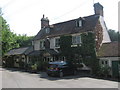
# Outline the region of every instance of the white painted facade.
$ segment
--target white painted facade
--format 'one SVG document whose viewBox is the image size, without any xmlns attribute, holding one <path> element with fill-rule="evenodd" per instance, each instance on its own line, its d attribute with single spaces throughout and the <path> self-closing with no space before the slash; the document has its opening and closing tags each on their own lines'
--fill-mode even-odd
<svg viewBox="0 0 120 90">
<path fill-rule="evenodd" d="M 100 16 L 99 20 L 103 30 L 103 39 L 102 43 L 107 43 L 111 42 L 108 32 L 108 30 L 104 21 L 104 20 L 103 16 Z"/>
<path fill-rule="evenodd" d="M 101 65 L 101 61 L 108 61 L 108 64 L 111 68 L 112 64 L 112 61 L 116 61 L 120 60 L 120 57 L 102 57 L 104 58 L 100 58 L 100 63 Z"/>
<path fill-rule="evenodd" d="M 108 65 L 111 69 L 112 68 L 112 61 L 119 61 L 120 59 L 120 57 L 104 57 L 100 58 L 100 62 L 99 60 L 100 65 L 104 65 L 102 66 L 107 65 Z M 112 70 L 110 70 L 110 73 L 108 74 L 112 75 Z M 107 64 L 106 63 L 107 61 Z"/>
<path fill-rule="evenodd" d="M 50 48 L 56 50 L 54 49 L 58 48 L 60 47 L 55 47 L 55 40 L 61 37 L 52 37 L 54 38 L 50 38 Z"/>
<path fill-rule="evenodd" d="M 34 50 L 40 50 L 40 40 L 36 40 L 35 42 L 34 40 Z"/>
<path fill-rule="evenodd" d="M 56 37 L 49 38 L 50 44 L 50 49 L 52 49 L 57 50 L 55 49 L 59 48 L 61 47 L 57 47 L 56 48 L 55 43 L 56 45 L 55 40 L 61 37 L 58 37 L 60 36 Z M 42 38 L 41 40 L 37 40 L 33 42 L 34 48 L 34 50 L 39 50 L 44 50 L 46 48 L 42 48 L 42 49 L 40 47 L 40 41 L 43 40 Z M 77 36 L 81 34 L 82 33 L 79 33 L 75 34 L 70 35 L 72 36 Z M 80 40 L 81 42 L 81 37 Z"/>
</svg>

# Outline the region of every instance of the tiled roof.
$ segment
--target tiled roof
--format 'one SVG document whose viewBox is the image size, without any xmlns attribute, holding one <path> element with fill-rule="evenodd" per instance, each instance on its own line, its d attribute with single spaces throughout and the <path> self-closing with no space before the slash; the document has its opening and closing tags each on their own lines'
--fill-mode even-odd
<svg viewBox="0 0 120 90">
<path fill-rule="evenodd" d="M 42 54 L 47 52 L 48 53 L 51 55 L 55 55 L 58 54 L 55 50 L 51 49 L 47 49 L 43 50 L 35 50 L 27 55 L 32 56 L 38 56 L 42 55 Z"/>
<path fill-rule="evenodd" d="M 33 46 L 31 46 L 24 52 L 26 56 L 27 54 L 31 53 L 34 49 Z"/>
<path fill-rule="evenodd" d="M 119 46 L 120 48 L 120 41 L 119 44 L 116 40 L 115 42 L 108 43 L 104 43 L 101 47 L 97 54 L 98 54 L 98 57 L 115 57 L 120 56 L 120 53 L 117 52 L 120 50 Z"/>
<path fill-rule="evenodd" d="M 25 54 L 25 51 L 30 47 L 26 47 L 22 48 L 19 48 L 10 50 L 7 54 L 6 52 L 6 55 L 16 55 Z"/>
<path fill-rule="evenodd" d="M 33 38 L 33 40 L 44 39 L 46 36 L 51 37 L 62 35 L 71 34 L 85 32 L 94 30 L 95 27 L 99 18 L 99 15 L 92 15 L 90 16 L 84 17 L 75 19 L 68 21 L 63 22 L 51 25 L 50 27 L 49 25 L 50 31 L 50 33 L 46 33 L 45 30 L 45 28 L 40 30 L 37 35 Z M 83 23 L 82 27 L 76 27 L 76 21 L 79 20 L 80 18 L 83 22 Z"/>
</svg>

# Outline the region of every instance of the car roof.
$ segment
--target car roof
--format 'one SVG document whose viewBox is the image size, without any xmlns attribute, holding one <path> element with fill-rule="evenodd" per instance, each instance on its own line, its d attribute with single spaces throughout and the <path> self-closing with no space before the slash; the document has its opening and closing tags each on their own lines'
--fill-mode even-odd
<svg viewBox="0 0 120 90">
<path fill-rule="evenodd" d="M 49 62 L 49 64 L 53 64 L 62 65 L 64 65 L 68 63 L 65 61 L 56 61 L 52 62 Z"/>
</svg>

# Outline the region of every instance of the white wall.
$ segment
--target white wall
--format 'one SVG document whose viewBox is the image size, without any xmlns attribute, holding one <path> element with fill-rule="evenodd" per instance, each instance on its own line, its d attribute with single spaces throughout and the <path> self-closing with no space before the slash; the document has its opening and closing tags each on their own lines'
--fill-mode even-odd
<svg viewBox="0 0 120 90">
<path fill-rule="evenodd" d="M 103 39 L 102 43 L 106 43 L 111 42 L 108 32 L 107 28 L 105 24 L 104 19 L 101 15 L 99 19 L 101 24 L 101 25 L 103 29 Z"/>
<path fill-rule="evenodd" d="M 54 38 L 50 38 L 50 48 L 53 49 L 58 48 L 56 47 L 55 46 L 55 39 L 57 38 L 61 38 L 59 37 L 52 37 Z"/>
<path fill-rule="evenodd" d="M 36 40 L 35 42 L 34 40 L 34 50 L 40 50 L 40 40 Z"/>
<path fill-rule="evenodd" d="M 112 61 L 116 61 L 120 60 L 120 57 L 102 57 L 104 58 L 100 58 L 100 60 L 107 60 L 109 64 L 108 64 L 111 68 L 112 64 Z"/>
<path fill-rule="evenodd" d="M 55 49 L 55 38 L 50 38 L 50 47 L 51 49 Z"/>
<path fill-rule="evenodd" d="M 40 40 L 37 40 L 33 42 L 34 44 L 34 50 L 40 50 Z M 49 39 L 50 41 L 50 47 L 51 49 L 55 49 L 55 38 L 57 37 L 54 37 Z"/>
<path fill-rule="evenodd" d="M 102 61 L 107 61 L 108 62 L 108 66 L 111 67 L 112 67 L 112 61 L 116 61 L 120 60 L 120 57 L 102 57 L 104 58 L 100 58 L 100 65 Z M 112 75 L 112 70 L 110 70 L 109 74 Z"/>
</svg>

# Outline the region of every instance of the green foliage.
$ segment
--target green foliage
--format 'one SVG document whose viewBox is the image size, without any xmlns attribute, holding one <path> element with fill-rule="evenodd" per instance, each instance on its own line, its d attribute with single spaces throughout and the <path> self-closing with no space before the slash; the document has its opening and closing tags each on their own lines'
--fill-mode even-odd
<svg viewBox="0 0 120 90">
<path fill-rule="evenodd" d="M 19 35 L 21 34 L 19 34 L 16 39 L 16 41 L 19 45 L 20 47 L 24 47 L 31 46 L 32 43 L 31 43 L 33 36 Z"/>
<path fill-rule="evenodd" d="M 111 68 L 109 66 L 105 65 L 106 66 L 100 66 L 100 68 L 98 74 L 99 76 L 106 77 L 108 76 Z"/>
<path fill-rule="evenodd" d="M 0 48 L 2 48 L 2 50 L 1 49 L 0 51 L 2 51 L 2 52 L 3 57 L 5 53 L 14 48 L 23 47 L 30 46 L 31 45 L 31 41 L 33 37 L 31 37 L 33 36 L 29 37 L 25 35 L 18 35 L 18 36 L 12 32 L 10 30 L 9 26 L 6 21 L 2 16 L 2 13 L 0 16 Z"/>
<path fill-rule="evenodd" d="M 40 60 L 35 62 L 30 66 L 35 66 L 36 68 L 36 70 L 46 70 L 46 69 L 48 66 L 49 65 L 47 61 Z"/>
<path fill-rule="evenodd" d="M 99 61 L 96 56 L 95 45 L 95 37 L 94 33 L 88 32 L 89 33 L 84 33 L 81 35 L 82 41 L 81 51 L 82 53 L 81 54 L 83 59 L 83 63 L 84 63 L 88 66 L 92 68 L 92 73 L 95 74 L 96 74 L 99 68 Z"/>
<path fill-rule="evenodd" d="M 88 66 L 91 67 L 93 75 L 94 73 L 94 76 L 97 72 L 99 68 L 99 61 L 96 56 L 95 45 L 95 37 L 94 33 L 88 32 L 89 33 L 85 33 L 81 34 L 81 38 L 82 42 L 81 46 L 79 45 L 76 46 L 78 47 L 71 47 L 72 43 L 72 36 L 61 36 L 60 39 L 60 47 L 62 55 L 65 56 L 68 61 L 72 61 L 75 65 L 77 63 L 79 66 L 79 63 L 83 62 L 84 63 Z"/>
<path fill-rule="evenodd" d="M 1 15 L 1 18 L 0 19 L 2 19 L 2 31 L 1 29 L 2 36 L 1 34 L 2 40 L 2 55 L 3 55 L 8 51 L 13 48 L 15 48 L 19 47 L 19 45 L 16 41 L 15 38 L 16 40 L 16 35 L 12 32 L 10 30 L 9 26 L 6 21 L 6 19 L 5 21 Z"/>
<path fill-rule="evenodd" d="M 81 46 L 82 54 L 86 56 L 89 55 L 94 55 L 95 57 L 95 38 L 94 34 L 89 32 L 90 33 L 85 33 L 81 34 L 82 42 Z"/>
<path fill-rule="evenodd" d="M 31 69 L 33 70 L 37 70 L 37 64 L 33 64 L 35 65 L 31 65 Z"/>
<path fill-rule="evenodd" d="M 67 60 L 71 60 L 72 50 L 71 46 L 72 44 L 72 36 L 61 36 L 60 39 L 60 45 L 61 55 L 66 57 Z"/>
<path fill-rule="evenodd" d="M 108 31 L 111 41 L 120 41 L 120 33 L 118 32 L 114 32 L 116 31 L 111 29 L 109 30 Z"/>
<path fill-rule="evenodd" d="M 46 61 L 44 62 L 43 63 L 43 68 L 42 66 L 43 70 L 47 70 L 47 69 L 49 65 L 50 64 Z"/>
</svg>

